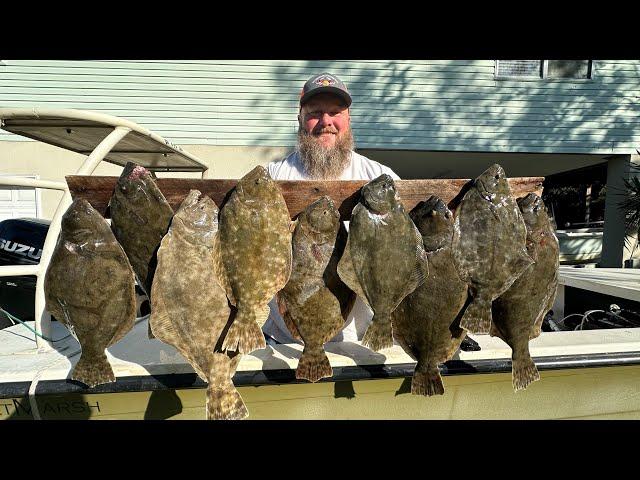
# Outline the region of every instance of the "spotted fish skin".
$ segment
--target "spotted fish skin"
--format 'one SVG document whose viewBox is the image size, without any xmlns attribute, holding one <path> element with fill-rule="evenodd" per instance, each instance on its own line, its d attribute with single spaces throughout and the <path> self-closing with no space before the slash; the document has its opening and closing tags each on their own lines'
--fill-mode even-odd
<svg viewBox="0 0 640 480">
<path fill-rule="evenodd" d="M 125 254 L 104 218 L 84 199 L 76 199 L 62 218 L 61 231 L 45 276 L 44 289 L 47 310 L 70 329 L 81 345 L 82 353 L 71 374 L 71 378 L 92 387 L 96 385 L 115 381 L 115 376 L 105 354 L 105 349 L 117 342 L 134 326 L 136 308 L 134 272 Z"/>
<path fill-rule="evenodd" d="M 220 246 L 218 259 L 219 269 L 229 300 L 239 310 L 223 342 L 223 349 L 245 353 L 264 348 L 266 343 L 261 329 L 269 315 L 268 302 L 287 284 L 292 268 L 291 221 L 287 206 L 281 192 L 264 167 L 259 165 L 240 179 L 220 213 Z"/>
<path fill-rule="evenodd" d="M 511 285 L 533 261 L 526 252 L 526 227 L 520 211 L 512 196 L 505 172 L 500 165 L 494 164 L 474 180 L 472 187 L 467 191 L 455 212 L 454 233 L 452 244 L 455 264 L 462 279 L 468 284 L 473 300 L 467 308 L 461 320 L 461 327 L 474 333 L 488 333 L 491 325 L 491 302 L 506 291 Z"/>
<path fill-rule="evenodd" d="M 393 180 L 389 175 L 383 174 L 362 187 L 360 200 L 352 212 L 347 243 L 344 254 L 338 265 L 338 274 L 348 287 L 354 291 L 370 306 L 374 313 L 372 321 L 363 337 L 362 344 L 376 351 L 393 346 L 393 339 L 391 314 L 405 297 L 412 292 L 423 282 L 428 269 L 427 258 L 420 233 L 404 209 L 396 190 Z"/>
<path fill-rule="evenodd" d="M 150 325 L 156 338 L 175 347 L 189 362 L 200 377 L 209 384 L 207 390 L 207 419 L 237 419 L 244 418 L 249 414 L 231 379 L 240 359 L 239 355 L 222 353 L 217 347 L 227 323 L 231 320 L 232 313 L 223 288 L 220 284 L 215 263 L 215 252 L 219 248 L 218 229 L 218 209 L 214 201 L 197 190 L 191 190 L 176 213 L 157 253 L 158 262 L 152 287 Z"/>
<path fill-rule="evenodd" d="M 117 183 L 109 205 L 113 232 L 127 254 L 142 287 L 149 296 L 157 261 L 155 253 L 168 229 L 173 215 L 173 211 L 156 184 L 152 173 L 144 168 L 129 161 L 125 167 Z"/>
<path fill-rule="evenodd" d="M 437 394 L 444 394 L 444 386 L 438 368 L 438 364 L 447 361 L 457 350 L 466 334 L 465 330 L 460 328 L 459 321 L 467 300 L 467 285 L 460 278 L 454 266 L 451 245 L 454 227 L 453 214 L 440 198 L 433 196 L 420 203 L 410 212 L 410 216 L 421 233 L 425 249 L 428 253 L 429 263 L 428 274 L 424 282 L 405 298 L 392 315 L 394 336 L 405 352 L 418 362 L 412 380 L 411 394 L 430 396 Z"/>
<path fill-rule="evenodd" d="M 517 201 L 527 227 L 527 239 L 526 246 L 528 254 L 536 262 L 524 271 L 505 293 L 494 301 L 492 307 L 493 321 L 491 335 L 497 336 L 506 342 L 512 349 L 512 374 L 514 391 L 521 390 L 540 378 L 537 368 L 530 355 L 528 341 L 540 335 L 541 325 L 545 315 L 553 307 L 558 281 L 559 257 L 559 244 L 545 206 L 538 195 L 531 193 Z"/>
<path fill-rule="evenodd" d="M 340 214 L 329 197 L 324 196 L 311 204 L 298 216 L 292 240 L 293 252 L 293 264 L 291 276 L 284 288 L 277 295 L 279 308 L 285 322 L 294 335 L 298 336 L 304 341 L 304 350 L 296 371 L 296 378 L 315 382 L 323 378 L 332 376 L 332 369 L 322 345 L 330 339 L 344 326 L 345 320 L 342 315 L 340 301 L 327 286 L 327 273 L 333 253 L 340 223 Z"/>
<path fill-rule="evenodd" d="M 153 278 L 157 263 L 156 252 L 164 235 L 167 231 L 173 215 L 173 210 L 156 184 L 153 173 L 144 168 L 132 162 L 128 162 L 117 182 L 109 205 L 113 233 L 122 246 L 129 259 L 141 287 L 150 299 Z M 149 328 L 149 338 L 153 338 L 150 326 Z"/>
</svg>

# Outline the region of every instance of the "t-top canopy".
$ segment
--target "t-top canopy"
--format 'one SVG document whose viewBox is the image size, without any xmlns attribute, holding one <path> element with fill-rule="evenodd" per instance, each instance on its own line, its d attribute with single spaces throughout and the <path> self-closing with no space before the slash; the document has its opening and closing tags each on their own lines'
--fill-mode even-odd
<svg viewBox="0 0 640 480">
<path fill-rule="evenodd" d="M 125 127 L 131 131 L 110 150 L 103 160 L 122 166 L 131 161 L 150 170 L 162 171 L 203 172 L 209 168 L 194 156 L 156 134 L 133 122 L 102 113 L 72 109 L 0 108 L 0 127 L 7 131 L 82 154 L 88 155 L 117 127 Z"/>
</svg>

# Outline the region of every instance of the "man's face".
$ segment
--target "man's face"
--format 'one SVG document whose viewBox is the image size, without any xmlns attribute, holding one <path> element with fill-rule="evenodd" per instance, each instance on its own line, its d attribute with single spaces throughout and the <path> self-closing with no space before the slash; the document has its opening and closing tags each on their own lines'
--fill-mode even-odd
<svg viewBox="0 0 640 480">
<path fill-rule="evenodd" d="M 322 93 L 315 96 L 306 103 L 302 108 L 298 118 L 301 127 L 317 141 L 321 145 L 326 148 L 330 148 L 334 146 L 338 138 L 349 132 L 350 126 L 350 117 L 348 109 L 339 97 L 331 94 Z"/>
</svg>

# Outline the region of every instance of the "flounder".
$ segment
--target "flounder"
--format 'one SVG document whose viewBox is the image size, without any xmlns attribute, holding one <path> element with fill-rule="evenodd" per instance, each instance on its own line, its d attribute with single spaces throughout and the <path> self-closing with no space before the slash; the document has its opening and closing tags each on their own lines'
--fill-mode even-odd
<svg viewBox="0 0 640 480">
<path fill-rule="evenodd" d="M 219 283 L 213 253 L 219 248 L 218 235 L 218 209 L 214 201 L 207 196 L 200 197 L 201 193 L 197 190 L 191 190 L 174 216 L 168 232 L 163 238 L 157 253 L 158 262 L 152 286 L 150 326 L 155 336 L 160 340 L 175 347 L 189 362 L 200 377 L 208 383 L 206 409 L 208 419 L 242 419 L 248 415 L 247 409 L 231 380 L 241 355 L 223 353 L 216 347 L 232 313 L 224 290 Z"/>
<path fill-rule="evenodd" d="M 307 207 L 297 218 L 292 240 L 293 254 L 293 266 L 290 278 L 285 286 L 277 295 L 281 315 L 294 336 L 299 336 L 304 343 L 304 350 L 296 371 L 296 378 L 315 382 L 322 378 L 332 376 L 332 369 L 323 347 L 324 343 L 333 337 L 344 325 L 345 321 L 341 309 L 341 302 L 327 282 L 327 278 L 335 278 L 335 273 L 328 272 L 333 254 L 338 231 L 341 226 L 340 215 L 329 197 L 324 196 Z M 354 295 L 344 286 L 339 291 L 345 292 L 345 300 Z"/>
<path fill-rule="evenodd" d="M 429 255 L 428 275 L 423 283 L 405 298 L 392 315 L 394 336 L 407 354 L 417 361 L 412 380 L 411 393 L 418 395 L 444 394 L 444 387 L 438 368 L 438 364 L 449 360 L 459 347 L 466 334 L 465 330 L 458 326 L 468 295 L 467 283 L 462 282 L 453 264 L 451 244 L 453 236 L 454 224 L 453 215 L 440 198 L 432 196 L 424 202 L 420 202 L 409 214 L 422 235 L 425 249 Z"/>
<path fill-rule="evenodd" d="M 96 385 L 115 381 L 115 376 L 105 354 L 105 349 L 120 340 L 134 325 L 136 308 L 134 272 L 124 252 L 104 218 L 85 199 L 77 199 L 70 206 L 62 218 L 60 235 L 55 246 L 44 280 L 44 291 L 47 310 L 66 326 L 81 345 L 82 353 L 70 377 L 91 387 Z"/>
<path fill-rule="evenodd" d="M 122 246 L 130 261 L 140 285 L 150 299 L 151 289 L 157 262 L 156 252 L 164 235 L 167 231 L 173 215 L 173 210 L 156 184 L 154 174 L 143 167 L 132 162 L 128 162 L 118 180 L 109 204 L 113 233 Z M 148 337 L 153 338 L 150 327 Z"/>
<path fill-rule="evenodd" d="M 522 215 L 511 193 L 505 173 L 500 165 L 494 164 L 474 180 L 472 187 L 466 192 L 455 213 L 454 233 L 452 246 L 455 264 L 462 279 L 468 284 L 473 300 L 465 311 L 461 321 L 461 327 L 474 333 L 488 333 L 491 325 L 491 302 L 509 288 L 512 284 L 533 261 L 527 253 L 525 247 L 526 229 Z"/>
<path fill-rule="evenodd" d="M 352 212 L 347 243 L 343 256 L 338 265 L 338 274 L 345 284 L 366 302 L 374 312 L 374 316 L 362 339 L 362 344 L 376 351 L 393 346 L 391 314 L 405 297 L 412 292 L 424 281 L 428 268 L 428 262 L 420 233 L 405 211 L 398 195 L 392 178 L 388 174 L 383 174 L 362 187 L 360 200 Z"/>
<path fill-rule="evenodd" d="M 512 348 L 512 370 L 513 386 L 516 391 L 525 388 L 532 382 L 541 378 L 529 352 L 529 340 L 538 337 L 541 331 L 541 325 L 545 315 L 553 307 L 558 281 L 559 257 L 559 245 L 552 225 L 543 202 L 537 195 L 531 193 L 517 201 L 527 227 L 527 237 L 526 246 L 528 254 L 536 262 L 524 271 L 508 290 L 493 302 L 492 308 L 493 320 L 490 334 L 504 340 Z"/>
<path fill-rule="evenodd" d="M 265 168 L 259 165 L 240 179 L 225 205 L 221 209 L 219 222 L 221 247 L 217 256 L 218 270 L 230 302 L 239 310 L 223 342 L 223 349 L 245 353 L 266 347 L 265 339 L 261 329 L 269 315 L 268 303 L 286 284 L 290 277 L 292 264 L 291 223 L 287 205 L 278 186 L 271 178 Z"/>
</svg>

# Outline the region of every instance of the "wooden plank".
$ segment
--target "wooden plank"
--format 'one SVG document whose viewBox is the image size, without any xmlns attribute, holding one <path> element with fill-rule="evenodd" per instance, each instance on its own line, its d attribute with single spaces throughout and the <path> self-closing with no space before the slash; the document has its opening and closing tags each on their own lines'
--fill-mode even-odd
<svg viewBox="0 0 640 480">
<path fill-rule="evenodd" d="M 353 208 L 358 201 L 360 188 L 368 181 L 291 181 L 277 180 L 293 219 L 312 202 L 323 195 L 328 195 L 338 205 L 342 220 L 349 220 Z M 423 180 L 397 180 L 395 183 L 405 209 L 409 211 L 431 195 L 437 195 L 453 209 L 470 184 L 470 179 L 425 179 Z M 175 212 L 191 189 L 196 189 L 212 198 L 218 206 L 222 207 L 228 195 L 238 180 L 169 178 L 159 178 L 156 183 Z M 73 199 L 84 198 L 105 217 L 109 219 L 108 204 L 118 178 L 114 176 L 67 176 L 66 180 Z M 514 197 L 521 197 L 532 191 L 541 196 L 544 177 L 518 177 L 508 179 Z"/>
</svg>

